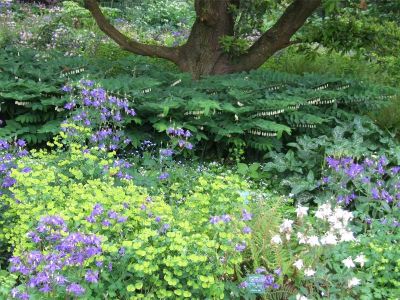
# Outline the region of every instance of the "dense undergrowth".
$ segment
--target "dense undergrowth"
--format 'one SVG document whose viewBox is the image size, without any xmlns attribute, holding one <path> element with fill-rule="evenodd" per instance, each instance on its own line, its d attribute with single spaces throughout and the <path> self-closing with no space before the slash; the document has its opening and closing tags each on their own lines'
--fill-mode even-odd
<svg viewBox="0 0 400 300">
<path fill-rule="evenodd" d="M 0 84 L 0 299 L 323 299 L 399 299 L 400 295 L 400 213 L 400 147 L 396 137 L 400 118 L 397 112 L 398 64 L 389 54 L 367 62 L 361 55 L 298 48 L 283 51 L 255 72 L 206 78 L 194 82 L 171 65 L 159 60 L 133 56 L 121 50 L 101 35 L 87 12 L 75 2 L 64 1 L 60 7 L 24 5 L 0 6 L 4 13 L 0 20 Z M 121 13 L 117 3 L 105 13 L 124 31 L 141 40 L 157 38 L 159 44 L 178 45 L 185 40 L 192 18 L 186 5 L 176 9 L 176 2 L 170 1 L 162 9 L 163 20 L 156 15 L 161 9 L 156 2 Z"/>
</svg>

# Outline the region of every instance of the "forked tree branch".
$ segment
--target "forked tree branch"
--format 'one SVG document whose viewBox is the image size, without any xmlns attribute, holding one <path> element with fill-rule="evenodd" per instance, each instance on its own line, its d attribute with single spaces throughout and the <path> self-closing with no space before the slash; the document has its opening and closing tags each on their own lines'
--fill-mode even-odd
<svg viewBox="0 0 400 300">
<path fill-rule="evenodd" d="M 233 65 L 232 71 L 234 72 L 245 71 L 258 68 L 270 57 L 276 52 L 293 44 L 290 40 L 293 35 L 303 26 L 309 16 L 321 5 L 322 1 L 320 0 L 294 0 L 287 8 L 278 21 L 255 42 L 249 49 L 247 53 L 239 57 L 237 63 Z"/>
<path fill-rule="evenodd" d="M 85 7 L 90 11 L 97 24 L 102 31 L 108 36 L 112 39 L 122 48 L 128 51 L 139 55 L 157 57 L 166 59 L 172 61 L 176 63 L 178 61 L 179 53 L 179 48 L 151 45 L 144 44 L 133 40 L 123 34 L 114 27 L 107 19 L 102 12 L 96 0 L 84 0 Z"/>
</svg>

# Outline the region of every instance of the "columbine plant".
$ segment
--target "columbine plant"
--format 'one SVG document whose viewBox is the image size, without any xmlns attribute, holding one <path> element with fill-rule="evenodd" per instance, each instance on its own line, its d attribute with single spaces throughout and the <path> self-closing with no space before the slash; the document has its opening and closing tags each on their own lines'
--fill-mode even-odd
<svg viewBox="0 0 400 300">
<path fill-rule="evenodd" d="M 279 228 L 279 232 L 271 238 L 271 246 L 274 247 L 278 257 L 278 261 L 282 261 L 282 270 L 284 274 L 294 279 L 296 286 L 299 287 L 302 293 L 298 297 L 312 296 L 313 298 L 322 296 L 329 297 L 341 295 L 352 295 L 352 288 L 360 283 L 354 273 L 355 268 L 364 266 L 366 259 L 361 253 L 356 258 L 348 257 L 342 260 L 342 263 L 333 267 L 335 260 L 338 260 L 336 253 L 339 245 L 344 243 L 357 241 L 350 227 L 350 221 L 354 218 L 352 213 L 337 206 L 335 207 L 328 203 L 319 206 L 310 216 L 308 207 L 298 206 L 296 210 L 297 218 L 293 220 L 288 219 L 284 219 Z M 279 257 L 283 255 L 288 255 L 288 257 Z"/>
<path fill-rule="evenodd" d="M 64 105 L 64 109 L 72 111 L 70 118 L 66 123 L 72 123 L 79 126 L 88 127 L 92 129 L 92 133 L 85 140 L 89 146 L 95 146 L 101 149 L 111 151 L 123 150 L 131 143 L 131 139 L 127 138 L 123 130 L 126 125 L 131 122 L 136 114 L 135 110 L 131 108 L 128 100 L 118 98 L 110 94 L 100 87 L 95 87 L 95 82 L 88 80 L 81 80 L 79 84 L 75 87 L 69 86 L 65 86 L 61 89 L 65 92 L 71 93 L 71 101 Z M 73 137 L 80 138 L 78 134 L 68 126 L 63 126 L 64 130 L 68 132 L 69 136 Z"/>
<path fill-rule="evenodd" d="M 332 194 L 335 201 L 341 205 L 349 208 L 355 211 L 356 217 L 367 224 L 371 224 L 373 220 L 380 220 L 385 223 L 389 223 L 396 227 L 400 226 L 399 220 L 393 217 L 400 214 L 400 166 L 390 166 L 389 160 L 384 156 L 374 159 L 367 158 L 363 161 L 358 161 L 349 157 L 338 159 L 330 157 L 326 160 L 331 172 L 327 176 L 322 179 L 322 183 Z"/>
<path fill-rule="evenodd" d="M 100 269 L 94 262 L 94 258 L 102 254 L 101 241 L 100 237 L 93 234 L 86 234 L 78 232 L 70 232 L 64 219 L 58 216 L 47 216 L 41 218 L 37 227 L 32 231 L 27 234 L 35 246 L 34 250 L 14 256 L 10 260 L 10 271 L 19 275 L 22 284 L 12 290 L 11 294 L 12 298 L 21 299 L 29 299 L 31 295 L 43 294 L 41 296 L 50 298 L 62 295 L 68 295 L 76 297 L 85 294 L 85 285 L 98 282 Z"/>
<path fill-rule="evenodd" d="M 29 154 L 25 147 L 27 145 L 25 141 L 21 139 L 19 139 L 13 142 L 10 142 L 6 140 L 0 140 L 0 195 L 5 192 L 17 182 L 11 175 L 12 169 L 17 168 L 17 160 Z M 30 171 L 29 167 L 22 170 L 25 172 L 29 172 Z"/>
</svg>

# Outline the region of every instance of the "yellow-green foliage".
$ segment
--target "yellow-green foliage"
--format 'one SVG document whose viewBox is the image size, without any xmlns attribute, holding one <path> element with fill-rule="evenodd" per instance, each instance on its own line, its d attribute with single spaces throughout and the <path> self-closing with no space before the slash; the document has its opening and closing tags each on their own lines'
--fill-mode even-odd
<svg viewBox="0 0 400 300">
<path fill-rule="evenodd" d="M 246 208 L 244 200 L 238 192 L 249 189 L 248 184 L 235 175 L 201 177 L 191 193 L 187 195 L 185 202 L 178 205 L 168 203 L 162 195 L 149 197 L 147 191 L 130 181 L 117 182 L 113 176 L 118 170 L 110 170 L 106 173 L 102 172 L 104 165 L 111 165 L 112 154 L 106 159 L 101 159 L 97 150 L 83 152 L 79 145 L 73 144 L 70 151 L 34 152 L 31 157 L 20 161 L 18 168 L 11 174 L 18 182 L 11 190 L 14 196 L 2 195 L 1 201 L 5 202 L 9 207 L 0 226 L 0 238 L 8 241 L 15 256 L 32 249 L 35 245 L 27 238 L 27 233 L 35 228 L 40 218 L 46 215 L 59 215 L 66 221 L 70 230 L 96 234 L 102 237 L 104 251 L 99 260 L 113 263 L 112 271 L 104 269 L 101 273 L 101 287 L 90 291 L 90 298 L 127 299 L 222 299 L 224 295 L 224 281 L 233 277 L 242 259 L 240 253 L 235 250 L 235 244 L 247 242 L 249 236 L 241 233 L 246 224 L 241 220 L 242 209 Z M 99 222 L 91 223 L 86 220 L 96 203 L 101 204 L 105 210 L 112 210 L 128 218 L 123 224 L 111 219 L 111 226 L 105 227 Z M 228 213 L 232 218 L 231 222 L 214 224 L 210 223 L 210 216 L 219 216 Z M 21 169 L 28 166 L 33 170 L 25 174 Z M 170 226 L 164 233 L 161 229 L 165 223 Z M 172 187 L 179 193 L 180 185 L 176 184 Z M 124 255 L 118 254 L 122 246 L 125 251 Z M 161 221 L 154 218 L 159 216 Z"/>
</svg>

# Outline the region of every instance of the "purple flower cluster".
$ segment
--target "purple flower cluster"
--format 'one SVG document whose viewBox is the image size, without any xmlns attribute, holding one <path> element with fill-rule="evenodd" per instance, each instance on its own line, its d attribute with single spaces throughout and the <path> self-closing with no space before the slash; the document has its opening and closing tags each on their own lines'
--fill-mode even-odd
<svg viewBox="0 0 400 300">
<path fill-rule="evenodd" d="M 231 223 L 233 220 L 232 216 L 228 214 L 224 214 L 222 215 L 211 216 L 209 220 L 209 221 L 212 225 L 216 225 L 220 223 Z M 241 219 L 243 221 L 248 221 L 252 220 L 252 214 L 245 209 L 242 210 Z M 239 252 L 243 252 L 245 250 L 247 246 L 245 242 L 240 242 L 235 245 L 235 251 Z M 252 231 L 250 227 L 249 226 L 245 226 L 242 230 L 243 235 L 244 234 L 250 234 Z"/>
<path fill-rule="evenodd" d="M 131 121 L 136 114 L 135 110 L 131 108 L 128 99 L 121 99 L 109 94 L 102 88 L 94 87 L 94 82 L 89 80 L 81 80 L 80 83 L 81 84 L 79 94 L 63 107 L 67 110 L 73 110 L 71 120 L 76 124 L 85 127 L 91 127 L 94 131 L 89 141 L 93 146 L 97 146 L 101 149 L 105 150 L 114 151 L 124 148 L 131 143 L 130 139 L 125 137 L 122 128 Z M 65 86 L 61 89 L 65 92 L 73 94 L 74 88 L 70 86 Z M 77 134 L 65 128 L 68 134 L 72 135 Z"/>
<path fill-rule="evenodd" d="M 22 140 L 23 139 L 18 139 L 17 141 L 11 142 L 4 140 L 0 140 L 0 195 L 2 189 L 7 189 L 15 185 L 16 181 L 15 179 L 11 177 L 11 173 L 13 169 L 17 168 L 16 162 L 18 158 L 21 158 L 29 154 L 25 148 L 27 145 L 26 141 Z M 30 172 L 30 168 L 22 168 L 24 173 Z"/>
<path fill-rule="evenodd" d="M 93 258 L 102 254 L 101 240 L 98 236 L 91 234 L 90 235 L 77 232 L 69 232 L 64 219 L 58 216 L 46 216 L 41 219 L 34 231 L 28 233 L 28 235 L 36 246 L 36 249 L 19 256 L 15 256 L 10 259 L 10 272 L 16 273 L 26 279 L 25 284 L 25 289 L 23 290 L 17 288 L 13 290 L 11 294 L 13 298 L 22 299 L 29 299 L 29 291 L 33 289 L 43 293 L 49 293 L 56 289 L 64 288 L 67 293 L 73 296 L 79 296 L 85 293 L 84 287 L 78 283 L 71 281 L 66 274 L 69 272 L 76 272 L 76 268 L 83 269 L 87 269 L 84 278 L 88 283 L 94 283 L 98 281 L 100 271 L 87 268 Z"/>
<path fill-rule="evenodd" d="M 263 267 L 256 269 L 256 274 L 248 276 L 245 281 L 244 281 L 238 286 L 241 288 L 245 289 L 250 287 L 255 288 L 261 292 L 262 290 L 273 289 L 279 289 L 280 285 L 276 283 L 276 280 L 275 276 L 279 276 L 280 274 L 281 273 L 273 272 L 276 274 L 266 274 L 266 269 Z"/>
<path fill-rule="evenodd" d="M 400 166 L 390 166 L 390 162 L 384 155 L 375 159 L 367 158 L 362 161 L 358 161 L 350 157 L 337 159 L 329 156 L 326 160 L 328 167 L 333 171 L 329 177 L 324 177 L 322 181 L 322 185 L 328 187 L 333 193 L 338 194 L 336 197 L 338 203 L 342 204 L 347 206 L 356 201 L 366 198 L 370 200 L 369 205 L 361 212 L 366 220 L 371 223 L 371 216 L 378 218 L 384 217 L 388 212 L 388 207 L 393 211 L 399 211 L 400 205 Z"/>
<path fill-rule="evenodd" d="M 232 221 L 232 217 L 230 215 L 226 214 L 219 216 L 212 216 L 210 219 L 210 223 L 213 224 L 217 224 L 221 222 L 226 223 L 228 223 Z"/>
<path fill-rule="evenodd" d="M 127 221 L 127 217 L 120 214 L 112 210 L 105 211 L 105 210 L 101 204 L 97 203 L 98 204 L 95 204 L 90 214 L 86 219 L 89 223 L 93 223 L 100 222 L 102 226 L 107 227 L 111 226 L 114 223 L 124 223 Z"/>
<path fill-rule="evenodd" d="M 190 131 L 189 130 L 185 130 L 181 128 L 173 128 L 171 127 L 167 129 L 166 132 L 170 138 L 175 139 L 177 140 L 177 144 L 180 148 L 184 148 L 190 150 L 194 149 L 193 148 L 193 144 L 191 144 L 188 140 L 192 135 Z"/>
</svg>

